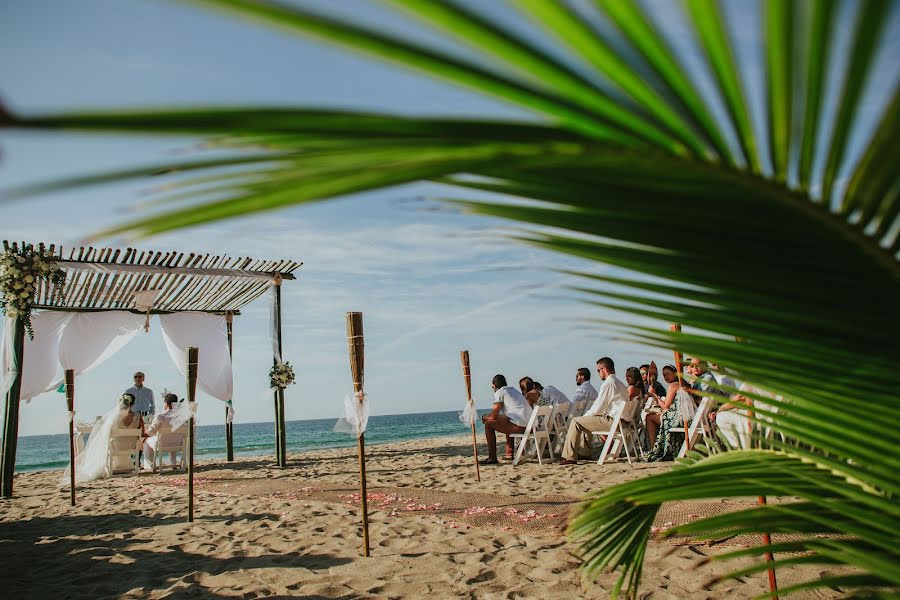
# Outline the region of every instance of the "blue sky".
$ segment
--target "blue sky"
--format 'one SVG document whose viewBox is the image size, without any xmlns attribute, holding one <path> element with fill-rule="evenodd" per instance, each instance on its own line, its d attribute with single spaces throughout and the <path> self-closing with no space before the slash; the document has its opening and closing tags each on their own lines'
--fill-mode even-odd
<svg viewBox="0 0 900 600">
<path fill-rule="evenodd" d="M 367 353 L 366 384 L 376 414 L 459 409 L 465 399 L 457 351 L 467 347 L 472 353 L 475 397 L 483 408 L 489 404 L 491 375 L 501 371 L 511 380 L 527 374 L 571 393 L 577 366 L 591 366 L 602 354 L 614 357 L 620 371 L 650 359 L 668 363 L 670 354 L 618 342 L 610 331 L 578 325 L 579 319 L 610 317 L 573 300 L 563 287 L 572 282 L 550 271 L 553 267 L 603 268 L 505 241 L 508 224 L 442 210 L 434 199 L 447 192 L 436 185 L 418 184 L 181 231 L 140 242 L 138 247 L 302 260 L 306 264 L 284 288 L 285 358 L 296 366 L 299 383 L 287 391 L 287 419 L 336 417 L 350 383 L 343 312 L 357 309 L 365 314 Z M 0 100 L 12 110 L 29 113 L 63 109 L 168 105 L 235 104 L 325 106 L 412 114 L 534 118 L 521 110 L 326 45 L 190 5 L 144 1 L 82 0 L 75 2 L 3 2 L 0 23 Z M 191 139 L 13 133 L 0 135 L 0 188 L 70 173 L 165 161 L 198 149 Z M 156 182 L 136 182 L 38 197 L 1 206 L 0 238 L 73 244 L 101 228 L 128 219 L 137 204 L 148 199 Z M 82 418 L 103 413 L 130 381 L 130 373 L 139 368 L 147 372 L 150 388 L 183 390 L 183 383 L 167 355 L 157 325 L 104 365 L 78 380 L 78 404 Z M 274 415 L 265 377 L 271 362 L 265 302 L 249 306 L 235 322 L 235 405 L 238 422 L 268 421 Z M 757 129 L 765 126 L 756 16 L 746 3 L 728 3 L 728 16 L 742 55 Z M 362 20 L 482 60 L 393 14 L 377 2 L 358 0 L 305 3 Z M 897 9 L 893 11 L 876 77 L 865 98 L 871 122 L 898 80 L 890 55 L 899 55 Z M 60 433 L 66 429 L 62 395 L 49 393 L 22 407 L 21 434 Z M 693 51 L 684 23 L 669 2 L 647 3 L 689 62 Z M 480 10 L 508 17 L 517 29 L 532 35 L 536 30 L 498 1 L 477 3 Z M 223 422 L 221 403 L 201 397 L 201 424 Z M 866 134 L 864 127 L 852 147 L 857 153 Z M 824 111 L 830 115 L 835 94 L 829 94 Z"/>
</svg>

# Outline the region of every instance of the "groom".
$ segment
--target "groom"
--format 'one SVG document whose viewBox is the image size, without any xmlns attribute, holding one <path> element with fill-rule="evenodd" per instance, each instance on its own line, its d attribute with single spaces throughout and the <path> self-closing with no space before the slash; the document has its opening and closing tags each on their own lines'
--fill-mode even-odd
<svg viewBox="0 0 900 600">
<path fill-rule="evenodd" d="M 131 410 L 136 414 L 145 417 L 152 417 L 155 413 L 154 398 L 153 391 L 143 385 L 145 377 L 143 372 L 139 371 L 134 373 L 134 386 L 128 389 L 125 393 L 133 395 L 135 400 Z"/>
</svg>

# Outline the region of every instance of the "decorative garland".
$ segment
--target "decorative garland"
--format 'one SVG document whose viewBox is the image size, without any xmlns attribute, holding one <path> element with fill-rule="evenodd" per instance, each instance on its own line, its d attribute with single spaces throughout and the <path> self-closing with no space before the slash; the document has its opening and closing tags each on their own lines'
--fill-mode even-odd
<svg viewBox="0 0 900 600">
<path fill-rule="evenodd" d="M 31 315 L 34 304 L 35 293 L 42 280 L 50 280 L 59 291 L 65 282 L 65 273 L 56 267 L 56 263 L 30 246 L 26 247 L 6 250 L 0 253 L 0 308 L 8 318 L 21 318 L 31 338 L 34 337 L 31 320 Z"/>
<path fill-rule="evenodd" d="M 272 367 L 269 374 L 271 388 L 284 389 L 289 385 L 295 384 L 295 375 L 290 362 L 279 362 Z"/>
</svg>

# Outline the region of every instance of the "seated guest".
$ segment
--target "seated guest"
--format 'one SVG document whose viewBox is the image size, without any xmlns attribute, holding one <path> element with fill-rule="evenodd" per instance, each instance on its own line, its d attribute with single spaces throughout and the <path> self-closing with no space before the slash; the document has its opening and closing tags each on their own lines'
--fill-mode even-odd
<svg viewBox="0 0 900 600">
<path fill-rule="evenodd" d="M 540 398 L 540 392 L 535 389 L 535 383 L 531 377 L 526 376 L 519 380 L 519 386 L 520 390 L 530 406 L 534 407 Z"/>
<path fill-rule="evenodd" d="M 562 412 L 564 409 L 567 413 L 569 405 L 571 404 L 570 400 L 558 389 L 551 385 L 546 386 L 542 386 L 539 382 L 535 382 L 535 389 L 540 392 L 540 398 L 537 405 L 543 405 L 558 406 Z"/>
<path fill-rule="evenodd" d="M 564 445 L 562 465 L 576 464 L 579 456 L 590 458 L 590 454 L 592 447 L 592 431 L 601 430 L 608 430 L 612 422 L 611 414 L 615 408 L 626 403 L 629 400 L 627 386 L 616 377 L 614 363 L 610 357 L 603 357 L 597 361 L 597 370 L 603 382 L 595 401 L 583 416 L 575 417 L 570 424 Z"/>
<path fill-rule="evenodd" d="M 177 395 L 167 392 L 164 396 L 165 410 L 161 413 L 155 416 L 150 426 L 146 432 L 148 436 L 144 443 L 144 455 L 143 468 L 152 468 L 156 450 L 162 437 L 172 433 L 171 422 L 175 405 L 178 401 Z M 176 453 L 170 451 L 170 464 L 175 464 L 176 458 Z M 172 437 L 167 438 L 171 441 Z"/>
<path fill-rule="evenodd" d="M 634 399 L 644 400 L 645 392 L 645 385 L 638 368 L 634 367 L 629 367 L 626 371 L 626 376 L 625 376 L 627 387 L 629 400 Z"/>
<path fill-rule="evenodd" d="M 578 387 L 573 397 L 572 402 L 577 403 L 582 400 L 586 402 L 586 407 L 595 401 L 598 395 L 597 391 L 590 382 L 591 373 L 588 368 L 582 367 L 577 370 L 576 375 L 576 383 Z"/>
<path fill-rule="evenodd" d="M 645 364 L 640 366 L 640 372 L 644 385 L 644 390 L 648 393 L 651 386 L 654 389 L 657 395 L 663 397 L 666 395 L 666 388 L 658 381 L 655 362 L 650 364 Z"/>
<path fill-rule="evenodd" d="M 714 395 L 727 398 L 729 394 L 718 389 L 718 382 L 714 375 L 708 368 L 707 362 L 694 356 L 687 368 L 688 373 L 692 376 L 691 387 L 701 393 L 693 395 L 698 397 Z"/>
<path fill-rule="evenodd" d="M 729 401 L 720 406 L 714 414 L 718 432 L 727 442 L 730 448 L 745 449 L 750 447 L 751 437 L 751 424 L 748 412 L 753 410 L 754 405 L 762 410 L 775 411 L 770 405 L 757 401 L 741 393 L 733 394 Z M 770 395 L 749 384 L 745 383 L 740 386 L 740 391 L 755 394 Z M 766 416 L 759 415 L 764 421 Z"/>
<path fill-rule="evenodd" d="M 513 459 L 513 445 L 509 434 L 516 433 L 523 433 L 531 417 L 532 411 L 531 407 L 519 390 L 507 385 L 505 377 L 501 374 L 496 374 L 492 380 L 492 388 L 494 392 L 494 402 L 491 412 L 482 416 L 488 448 L 488 458 L 482 461 L 481 464 L 498 464 L 496 432 L 507 434 L 505 458 Z"/>
<path fill-rule="evenodd" d="M 693 402 L 689 385 L 678 377 L 675 367 L 668 365 L 663 368 L 663 377 L 669 385 L 665 399 L 661 399 L 651 390 L 651 394 L 658 403 L 662 413 L 648 413 L 645 423 L 651 450 L 647 457 L 647 461 L 654 461 L 673 460 L 683 441 L 684 436 L 673 432 L 670 436 L 669 430 L 673 428 L 682 427 L 683 423 L 680 414 L 680 402 Z"/>
</svg>

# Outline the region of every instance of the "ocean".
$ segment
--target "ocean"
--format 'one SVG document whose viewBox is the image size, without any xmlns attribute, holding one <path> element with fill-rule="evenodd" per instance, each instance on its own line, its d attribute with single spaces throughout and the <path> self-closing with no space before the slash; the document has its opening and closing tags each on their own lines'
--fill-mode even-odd
<svg viewBox="0 0 900 600">
<path fill-rule="evenodd" d="M 374 416 L 370 417 L 365 436 L 366 446 L 408 440 L 464 434 L 471 431 L 459 421 L 459 411 Z M 64 469 L 69 463 L 69 446 L 67 433 L 21 437 L 17 443 L 16 472 Z M 337 418 L 329 419 L 290 421 L 285 424 L 288 453 L 300 453 L 313 450 L 356 446 L 356 440 L 352 435 L 332 431 Z M 234 457 L 247 456 L 274 455 L 274 422 L 264 423 L 234 424 Z M 225 459 L 225 433 L 224 424 L 197 426 L 195 460 Z M 483 443 L 483 431 L 479 422 L 479 441 Z"/>
</svg>

